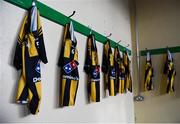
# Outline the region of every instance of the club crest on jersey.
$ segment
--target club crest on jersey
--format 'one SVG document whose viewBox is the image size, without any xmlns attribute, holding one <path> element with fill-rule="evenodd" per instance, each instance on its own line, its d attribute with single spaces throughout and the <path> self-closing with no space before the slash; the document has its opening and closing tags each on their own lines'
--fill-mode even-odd
<svg viewBox="0 0 180 124">
<path fill-rule="evenodd" d="M 38 62 L 35 69 L 36 71 L 36 72 L 40 73 L 40 62 Z"/>
<path fill-rule="evenodd" d="M 70 62 L 63 67 L 64 71 L 68 74 L 72 72 L 73 70 L 77 68 L 77 65 L 75 61 L 71 61 L 73 62 Z"/>
</svg>

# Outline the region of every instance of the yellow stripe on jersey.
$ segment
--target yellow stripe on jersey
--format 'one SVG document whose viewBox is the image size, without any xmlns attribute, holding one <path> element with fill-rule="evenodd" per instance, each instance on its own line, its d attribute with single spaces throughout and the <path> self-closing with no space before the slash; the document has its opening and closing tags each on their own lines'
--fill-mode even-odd
<svg viewBox="0 0 180 124">
<path fill-rule="evenodd" d="M 124 83 L 125 84 L 124 80 L 120 80 L 121 82 L 120 89 L 121 89 L 120 93 L 124 93 L 125 92 L 124 85 L 125 87 Z"/>
<path fill-rule="evenodd" d="M 22 72 L 20 73 L 22 73 L 19 80 L 18 85 L 18 87 L 16 95 L 16 101 L 19 101 L 19 99 L 26 85 L 26 81 L 25 68 L 25 47 L 23 43 L 22 50 Z"/>
<path fill-rule="evenodd" d="M 67 39 L 65 43 L 65 46 L 64 57 L 69 58 L 70 58 L 71 48 L 72 43 L 71 40 Z"/>
<path fill-rule="evenodd" d="M 41 94 L 42 89 L 41 86 L 41 82 L 39 82 L 35 83 L 35 85 L 37 90 L 39 101 L 38 102 L 38 106 L 35 113 L 36 115 L 39 111 L 39 107 L 40 107 L 42 92 Z"/>
<path fill-rule="evenodd" d="M 64 99 L 64 95 L 66 83 L 66 79 L 62 79 L 61 90 L 61 99 L 60 103 L 61 101 L 61 106 L 63 106 Z"/>
<path fill-rule="evenodd" d="M 91 53 L 92 58 L 95 58 L 96 54 L 95 50 L 94 52 L 93 50 Z M 97 61 L 92 61 L 92 65 L 96 65 Z"/>
<path fill-rule="evenodd" d="M 24 28 L 27 22 L 28 15 L 27 17 L 27 14 L 24 18 L 23 22 L 21 26 L 21 30 L 20 30 L 18 38 L 20 39 L 19 42 L 22 42 L 24 38 L 25 34 L 25 28 Z"/>
<path fill-rule="evenodd" d="M 78 52 L 77 48 L 75 49 L 74 60 L 77 61 L 78 61 Z"/>
<path fill-rule="evenodd" d="M 170 93 L 174 92 L 174 81 L 176 72 L 174 70 L 170 81 L 170 86 L 169 91 Z"/>
<path fill-rule="evenodd" d="M 19 101 L 19 99 L 24 89 L 26 84 L 24 80 L 25 80 L 23 76 L 21 76 L 19 80 L 18 87 L 16 95 L 16 101 Z"/>
<path fill-rule="evenodd" d="M 110 96 L 115 96 L 115 94 L 114 87 L 115 89 L 114 84 L 114 79 L 110 79 Z"/>
<path fill-rule="evenodd" d="M 28 50 L 30 57 L 38 56 L 38 54 L 35 44 L 35 39 L 32 33 L 31 32 L 28 36 L 27 34 L 27 39 L 29 47 L 28 46 Z"/>
<path fill-rule="evenodd" d="M 77 89 L 77 84 L 78 82 L 74 80 L 71 80 L 70 89 L 70 94 L 69 98 L 70 96 L 69 100 L 69 104 L 70 106 L 74 106 L 75 102 L 75 98 Z"/>
<path fill-rule="evenodd" d="M 91 100 L 94 102 L 96 102 L 96 84 L 95 83 L 97 82 L 91 82 Z"/>
</svg>

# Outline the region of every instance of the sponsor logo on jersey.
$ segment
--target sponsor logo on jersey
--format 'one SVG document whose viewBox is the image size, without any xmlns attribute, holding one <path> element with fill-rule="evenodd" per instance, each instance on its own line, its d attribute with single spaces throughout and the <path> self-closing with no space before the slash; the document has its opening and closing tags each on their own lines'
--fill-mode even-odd
<svg viewBox="0 0 180 124">
<path fill-rule="evenodd" d="M 40 82 L 41 80 L 41 78 L 39 77 L 34 77 L 33 79 L 33 83 Z"/>
<path fill-rule="evenodd" d="M 111 76 L 115 77 L 115 73 L 116 75 L 115 70 L 114 68 L 113 68 L 111 72 Z"/>
<path fill-rule="evenodd" d="M 93 74 L 93 78 L 97 78 L 99 72 L 99 68 L 97 67 L 98 68 L 94 69 Z"/>
<path fill-rule="evenodd" d="M 63 67 L 64 71 L 68 74 L 72 72 L 73 70 L 77 68 L 77 65 L 75 61 L 73 61 L 67 64 Z"/>
</svg>

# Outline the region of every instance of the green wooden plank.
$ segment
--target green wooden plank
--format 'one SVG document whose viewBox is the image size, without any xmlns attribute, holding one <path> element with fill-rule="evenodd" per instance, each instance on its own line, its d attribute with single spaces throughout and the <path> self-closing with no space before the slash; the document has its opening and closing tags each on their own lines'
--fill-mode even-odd
<svg viewBox="0 0 180 124">
<path fill-rule="evenodd" d="M 148 51 L 149 51 L 151 55 L 155 55 L 164 54 L 168 51 L 166 50 L 169 49 L 171 53 L 176 53 L 180 52 L 180 46 L 177 46 L 175 47 L 162 48 L 156 49 L 149 49 L 151 50 L 147 49 L 149 50 L 144 50 L 140 51 L 141 55 L 141 56 L 145 56 L 147 52 Z"/>
<path fill-rule="evenodd" d="M 66 24 L 71 21 L 73 21 L 74 29 L 76 31 L 86 36 L 88 36 L 90 32 L 91 29 L 84 25 L 74 20 L 69 18 L 63 14 L 53 9 L 42 3 L 38 1 L 36 1 L 36 4 L 40 12 L 40 15 L 45 18 L 56 23 L 64 26 Z M 32 4 L 32 0 L 3 0 L 6 1 L 21 8 L 26 9 L 30 8 Z M 93 30 L 94 31 L 92 31 L 95 36 L 95 39 L 99 42 L 103 43 L 104 44 L 106 42 L 107 38 L 99 33 Z M 121 51 L 127 50 L 130 55 L 131 55 L 131 50 L 130 50 L 126 48 L 121 45 L 118 45 Z M 110 39 L 110 43 L 113 48 L 117 45 L 116 42 Z"/>
</svg>

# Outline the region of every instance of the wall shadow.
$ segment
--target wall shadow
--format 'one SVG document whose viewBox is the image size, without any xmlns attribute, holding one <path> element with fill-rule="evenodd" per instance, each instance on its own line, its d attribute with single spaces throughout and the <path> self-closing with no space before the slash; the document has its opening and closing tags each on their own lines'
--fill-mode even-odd
<svg viewBox="0 0 180 124">
<path fill-rule="evenodd" d="M 63 106 L 60 105 L 61 101 L 62 89 L 61 91 L 62 87 L 61 89 L 62 85 L 60 84 L 62 84 L 61 80 L 62 80 L 61 74 L 62 76 L 61 71 L 61 69 L 58 65 L 58 63 L 60 60 L 59 61 L 62 47 L 63 43 L 62 45 L 64 38 L 64 27 L 62 32 L 61 30 L 60 39 L 59 41 L 60 43 L 58 47 L 59 52 L 57 53 L 56 60 L 56 66 L 57 64 L 55 71 L 56 69 L 56 73 L 55 77 L 56 75 L 55 80 L 56 78 L 55 82 L 56 80 L 55 84 L 56 88 L 55 89 L 55 100 L 54 104 L 55 102 L 54 106 L 55 108 L 59 108 Z"/>
</svg>

